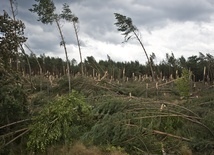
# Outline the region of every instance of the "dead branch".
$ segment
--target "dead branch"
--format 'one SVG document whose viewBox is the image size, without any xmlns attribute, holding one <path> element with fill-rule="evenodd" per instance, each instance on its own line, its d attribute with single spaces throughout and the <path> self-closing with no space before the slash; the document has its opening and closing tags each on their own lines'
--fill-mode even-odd
<svg viewBox="0 0 214 155">
<path fill-rule="evenodd" d="M 179 139 L 190 142 L 191 140 L 187 138 L 175 135 L 168 133 L 156 130 L 152 130 L 153 133 L 158 134 L 164 135 L 178 139 Z M 145 130 L 148 130 L 146 127 Z"/>
<path fill-rule="evenodd" d="M 150 130 L 155 134 L 165 135 L 166 136 L 171 137 L 182 140 L 190 142 L 191 140 L 191 139 L 180 136 L 179 136 L 172 134 L 164 132 L 158 130 L 154 130 L 146 128 L 142 128 L 145 130 L 150 131 Z M 126 124 L 124 125 L 136 127 L 138 125 L 130 124 Z"/>
<path fill-rule="evenodd" d="M 27 130 L 17 136 L 5 144 L 1 146 L 0 145 L 0 149 L 1 149 L 6 146 L 8 145 L 17 139 L 25 134 L 30 130 L 28 128 Z"/>
<path fill-rule="evenodd" d="M 210 128 L 209 128 L 204 124 L 196 120 L 193 120 L 189 118 L 185 118 L 188 120 L 192 121 L 192 122 L 200 125 L 207 129 L 214 137 L 214 134 Z"/>
<path fill-rule="evenodd" d="M 166 104 L 176 106 L 185 110 L 193 114 L 198 117 L 199 117 L 198 114 L 197 114 L 189 109 L 184 107 L 177 104 L 175 104 L 164 102 L 164 104 Z"/>
<path fill-rule="evenodd" d="M 14 134 L 27 130 L 29 128 L 25 128 L 18 130 L 7 133 L 3 135 L 0 135 L 0 137 L 4 137 Z"/>
<path fill-rule="evenodd" d="M 10 123 L 6 125 L 0 127 L 0 129 L 7 127 L 12 125 L 17 124 L 28 121 L 32 120 L 30 119 L 24 119 L 26 120 L 22 120 Z"/>
</svg>

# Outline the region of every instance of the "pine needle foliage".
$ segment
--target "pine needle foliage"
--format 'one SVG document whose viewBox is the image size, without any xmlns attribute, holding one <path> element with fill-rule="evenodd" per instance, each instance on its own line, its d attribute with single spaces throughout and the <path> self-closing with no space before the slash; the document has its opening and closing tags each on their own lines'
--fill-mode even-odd
<svg viewBox="0 0 214 155">
<path fill-rule="evenodd" d="M 39 4 L 32 4 L 33 8 L 32 8 L 28 10 L 34 13 L 37 13 L 39 17 L 38 21 L 40 21 L 45 24 L 52 24 L 54 22 L 56 14 L 55 16 L 54 12 L 56 9 L 56 8 L 53 1 L 51 0 L 34 0 Z"/>
<path fill-rule="evenodd" d="M 211 154 L 213 153 L 214 143 L 214 125 L 213 121 L 214 115 L 213 110 L 214 112 L 214 98 L 213 94 L 214 92 L 214 88 L 212 87 L 208 88 L 210 89 L 205 90 L 200 94 L 203 95 L 199 97 L 192 100 L 189 100 L 185 105 L 186 108 L 191 109 L 201 118 L 200 122 L 205 125 L 206 125 L 204 128 L 200 129 L 198 128 L 197 124 L 190 125 L 186 124 L 185 125 L 187 129 L 192 130 L 195 132 L 190 134 L 192 134 L 193 141 L 190 145 L 192 149 L 196 152 L 203 154 Z M 206 129 L 208 128 L 209 130 Z"/>
<path fill-rule="evenodd" d="M 122 35 L 126 36 L 125 37 L 125 42 L 127 42 L 130 38 L 131 40 L 132 35 L 129 35 L 132 33 L 136 31 L 136 32 L 138 31 L 137 27 L 133 25 L 132 20 L 130 17 L 127 17 L 123 15 L 116 13 L 114 13 L 115 17 L 117 21 L 115 24 L 118 28 L 117 29 L 117 30 L 122 32 Z"/>
<path fill-rule="evenodd" d="M 122 32 L 122 35 L 124 35 L 125 42 L 127 42 L 130 38 L 135 37 L 138 41 L 143 49 L 148 61 L 148 65 L 149 64 L 152 76 L 153 81 L 154 79 L 154 74 L 152 65 L 149 57 L 148 56 L 147 51 L 146 51 L 144 46 L 142 42 L 138 33 L 139 33 L 139 32 L 136 26 L 133 25 L 132 20 L 130 17 L 127 17 L 118 13 L 114 13 L 115 17 L 117 21 L 115 24 L 118 28 L 117 29 L 117 30 Z"/>
<path fill-rule="evenodd" d="M 111 98 L 107 97 L 103 97 L 102 100 L 98 100 L 96 106 L 93 111 L 94 115 L 97 120 L 95 124 L 90 131 L 85 134 L 82 139 L 89 143 L 93 143 L 95 145 L 109 145 L 118 146 L 125 149 L 127 153 L 134 154 L 140 154 L 144 153 L 155 154 L 160 154 L 162 149 L 163 144 L 166 152 L 171 153 L 179 153 L 181 148 L 183 144 L 193 145 L 195 140 L 201 136 L 204 131 L 204 138 L 211 134 L 212 136 L 212 127 L 206 125 L 206 122 L 202 121 L 198 114 L 182 105 L 178 105 L 162 101 L 146 100 L 140 100 L 137 98 L 121 97 Z M 209 141 L 209 150 L 212 145 L 211 139 L 207 141 Z M 204 145 L 198 144 L 199 147 Z M 199 130 L 196 132 L 195 130 Z M 177 144 L 176 146 L 173 144 Z"/>
</svg>

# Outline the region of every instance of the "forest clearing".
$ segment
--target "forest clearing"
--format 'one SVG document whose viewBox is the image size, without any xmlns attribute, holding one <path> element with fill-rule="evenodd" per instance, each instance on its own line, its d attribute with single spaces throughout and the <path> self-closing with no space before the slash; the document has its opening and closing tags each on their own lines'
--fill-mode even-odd
<svg viewBox="0 0 214 155">
<path fill-rule="evenodd" d="M 37 56 L 26 43 L 27 39 L 24 35 L 25 23 L 9 16 L 5 10 L 0 16 L 0 30 L 2 34 L 0 38 L 0 154 L 11 155 L 23 154 L 30 155 L 56 155 L 60 154 L 67 155 L 159 155 L 214 155 L 214 56 L 208 53 L 200 53 L 186 58 L 184 57 L 176 58 L 173 53 L 169 54 L 158 64 L 154 62 L 155 54 L 148 55 L 138 34 L 138 30 L 132 23 L 131 18 L 115 13 L 116 25 L 126 41 L 133 37 L 139 42 L 148 60 L 144 65 L 137 61 L 119 62 L 112 60 L 108 54 L 106 60 L 97 60 L 92 56 L 82 59 L 80 47 L 79 51 L 81 62 L 77 63 L 75 59 L 69 60 L 67 56 L 66 46 L 59 22 L 61 20 L 65 20 L 74 24 L 74 30 L 78 20 L 70 10 L 68 5 L 64 4 L 62 14 L 53 14 L 47 17 L 47 11 L 54 12 L 54 5 L 52 1 L 46 0 L 51 7 L 44 9 L 43 3 L 35 5 L 30 11 L 38 14 L 40 21 L 47 24 L 54 22 L 58 26 L 61 40 L 60 44 L 65 50 L 66 59 L 44 55 Z M 78 34 L 76 30 L 76 37 L 78 43 Z"/>
</svg>

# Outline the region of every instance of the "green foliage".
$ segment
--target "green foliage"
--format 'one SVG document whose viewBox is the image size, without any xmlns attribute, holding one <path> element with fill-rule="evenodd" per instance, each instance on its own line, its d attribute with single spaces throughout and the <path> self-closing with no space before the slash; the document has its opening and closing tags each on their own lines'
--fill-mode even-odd
<svg viewBox="0 0 214 155">
<path fill-rule="evenodd" d="M 61 18 L 67 20 L 65 21 L 73 22 L 71 21 L 78 22 L 78 18 L 76 17 L 75 16 L 70 9 L 68 4 L 64 3 L 66 4 L 63 4 L 63 9 L 61 14 L 60 15 Z"/>
<path fill-rule="evenodd" d="M 138 100 L 129 100 L 121 98 L 116 99 L 114 98 L 107 98 L 102 100 L 102 103 L 97 106 L 94 110 L 94 113 L 98 120 L 92 128 L 90 132 L 86 133 L 83 138 L 87 141 L 91 139 L 92 143 L 96 145 L 106 145 L 110 144 L 114 146 L 119 146 L 123 148 L 130 153 L 141 154 L 141 152 L 135 148 L 139 148 L 145 152 L 150 151 L 154 153 L 160 152 L 160 138 L 156 137 L 156 135 L 152 133 L 152 129 L 158 129 L 161 124 L 161 118 L 154 116 L 159 114 L 159 107 L 152 107 L 155 105 L 150 106 L 149 104 L 143 103 L 140 104 Z M 168 127 L 163 130 L 167 131 Z M 168 125 L 170 128 L 172 126 Z"/>
<path fill-rule="evenodd" d="M 19 77 L 16 73 L 12 72 L 8 73 L 3 71 L 0 68 L 0 112 L 1 110 L 0 117 L 0 126 L 3 125 L 8 124 L 10 123 L 24 118 L 24 117 L 27 113 L 27 96 L 26 92 L 22 89 L 22 86 L 21 81 Z"/>
<path fill-rule="evenodd" d="M 38 21 L 40 21 L 45 24 L 50 24 L 48 23 L 52 24 L 55 19 L 56 15 L 55 16 L 54 12 L 56 8 L 52 0 L 34 0 L 39 3 L 37 4 L 33 4 L 33 8 L 32 8 L 28 10 L 34 13 L 37 13 L 39 17 Z"/>
<path fill-rule="evenodd" d="M 17 54 L 17 49 L 21 43 L 25 42 L 28 39 L 22 35 L 24 35 L 25 24 L 20 20 L 14 21 L 5 11 L 3 15 L 0 15 L 0 33 L 2 34 L 0 37 L 0 61 L 2 61 L 4 65 L 5 68 L 9 67 L 9 60 L 15 58 L 15 57 Z"/>
<path fill-rule="evenodd" d="M 29 138 L 28 147 L 33 150 L 43 151 L 47 149 L 48 146 L 58 143 L 67 143 L 71 142 L 76 139 L 78 139 L 81 135 L 83 133 L 90 127 L 90 106 L 86 104 L 84 100 L 85 100 L 83 96 L 75 91 L 72 91 L 72 93 L 64 96 L 58 97 L 52 102 L 44 106 L 44 107 L 39 113 L 39 115 L 33 118 L 33 123 L 30 127 L 30 133 Z"/>
<path fill-rule="evenodd" d="M 0 154 L 8 154 L 13 151 L 16 145 L 19 141 L 16 137 L 23 133 L 21 132 L 17 132 L 17 133 L 14 131 L 20 130 L 25 131 L 21 129 L 28 127 L 27 126 L 26 123 L 21 123 L 8 126 L 5 125 L 7 125 L 24 119 L 28 118 L 29 114 L 28 107 L 27 94 L 25 90 L 22 87 L 23 82 L 19 75 L 15 72 L 11 70 L 6 70 L 0 64 L 0 128 Z M 16 139 L 16 141 L 11 141 Z M 11 144 L 12 142 L 12 145 L 8 145 Z"/>
<path fill-rule="evenodd" d="M 111 77 L 120 81 L 120 82 L 124 81 L 128 76 L 129 82 L 133 81 L 132 75 L 134 74 L 136 77 L 143 76 L 144 81 L 150 82 L 150 79 L 145 79 L 145 75 L 149 75 L 149 70 L 148 65 L 141 64 L 137 61 L 123 62 L 118 62 L 111 60 L 101 60 L 98 62 L 92 57 L 87 57 L 84 63 L 85 69 L 87 76 L 92 76 L 94 71 L 94 75 L 100 73 L 102 77 L 107 70 L 109 75 L 105 78 L 109 80 Z M 203 70 L 205 66 L 198 59 L 199 63 L 192 64 L 190 61 L 192 59 L 185 60 L 184 61 L 182 57 L 174 60 L 173 56 L 167 55 L 169 56 L 168 60 L 163 60 L 160 64 L 156 64 L 154 67 L 155 75 L 159 77 L 159 81 L 163 78 L 168 81 L 171 74 L 175 79 L 177 70 L 177 75 L 180 76 L 183 69 L 180 67 L 190 68 L 193 75 L 193 79 L 196 82 L 203 79 Z M 55 77 L 61 77 L 66 74 L 65 69 L 67 63 L 60 58 L 56 58 L 43 55 L 41 55 L 37 58 L 41 66 L 44 74 L 55 75 Z M 205 81 L 211 84 L 214 78 L 214 68 L 213 64 L 214 60 L 211 55 L 210 58 L 207 57 L 203 62 L 207 67 L 207 71 Z M 33 75 L 38 75 L 40 70 L 35 58 L 32 54 L 27 58 L 29 59 Z M 25 74 L 29 74 L 28 66 L 24 56 L 19 56 L 20 66 L 20 70 L 24 71 Z M 72 60 L 71 71 L 72 75 L 77 75 L 80 70 L 80 64 L 76 64 Z M 198 83 L 197 86 L 203 85 Z M 139 80 L 135 82 L 139 84 Z M 209 81 L 207 80 L 209 76 Z M 171 61 L 171 57 L 173 58 Z M 196 66 L 198 67 L 191 67 Z"/>
<path fill-rule="evenodd" d="M 123 32 L 122 35 L 125 35 L 125 41 L 127 41 L 133 36 L 129 34 L 132 33 L 138 30 L 137 29 L 134 25 L 133 26 L 132 19 L 129 17 L 127 17 L 118 13 L 114 13 L 115 17 L 117 21 L 115 24 L 118 28 L 118 32 L 119 31 Z"/>
<path fill-rule="evenodd" d="M 173 152 L 180 153 L 182 146 L 187 144 L 192 150 L 201 148 L 200 152 L 206 149 L 211 150 L 213 137 L 212 133 L 213 127 L 211 120 L 213 114 L 209 113 L 206 117 L 203 116 L 204 120 L 200 119 L 198 111 L 192 107 L 185 107 L 189 104 L 179 105 L 168 103 L 163 103 L 163 101 L 158 102 L 150 99 L 145 100 L 141 99 L 116 97 L 103 97 L 97 100 L 97 104 L 93 111 L 94 115 L 97 120 L 91 130 L 84 135 L 82 139 L 89 143 L 103 146 L 110 145 L 124 148 L 129 154 L 157 154 L 161 153 L 162 143 L 166 152 L 171 153 Z M 197 139 L 201 139 L 201 143 L 196 143 Z M 162 104 L 166 104 L 163 107 Z"/>
<path fill-rule="evenodd" d="M 185 106 L 193 111 L 198 114 L 198 115 L 201 119 L 201 121 L 205 126 L 202 128 L 197 128 L 199 127 L 195 124 L 191 125 L 185 124 L 186 128 L 185 126 L 186 129 L 194 131 L 193 133 L 190 133 L 193 139 L 193 141 L 194 142 L 190 143 L 190 147 L 196 152 L 200 152 L 202 154 L 212 154 L 213 149 L 212 149 L 214 146 L 214 125 L 213 121 L 214 115 L 213 110 L 214 112 L 214 97 L 213 92 L 214 94 L 214 89 L 212 88 L 206 90 L 205 91 L 204 89 L 199 98 L 196 98 L 187 102 Z"/>
<path fill-rule="evenodd" d="M 3 125 L 16 121 L 23 118 L 24 114 L 25 116 L 27 112 L 27 96 L 26 92 L 22 87 L 24 82 L 20 75 L 15 71 L 13 69 L 11 64 L 9 60 L 14 58 L 17 54 L 17 49 L 19 45 L 20 44 L 26 41 L 26 39 L 23 35 L 25 26 L 24 25 L 21 21 L 15 21 L 10 18 L 6 12 L 4 12 L 4 15 L 0 16 L 0 30 L 2 34 L 2 37 L 0 37 L 0 112 L 0 126 Z"/>
<path fill-rule="evenodd" d="M 26 41 L 27 37 L 24 37 L 24 29 L 25 27 L 23 22 L 19 20 L 13 21 L 9 16 L 4 10 L 4 14 L 0 16 L 0 34 L 1 32 L 0 41 L 0 154 L 8 154 L 13 149 L 9 146 L 12 142 L 12 145 L 15 145 L 18 139 L 26 130 L 26 123 L 13 123 L 18 122 L 24 120 L 29 116 L 28 109 L 28 105 L 27 94 L 23 87 L 24 82 L 25 84 L 24 78 L 20 76 L 20 74 L 16 71 L 14 71 L 14 61 L 17 60 L 18 54 L 18 48 L 22 43 Z"/>
<path fill-rule="evenodd" d="M 178 79 L 175 81 L 176 87 L 179 92 L 180 96 L 187 97 L 188 97 L 190 93 L 191 79 L 191 74 L 187 69 L 183 69 L 182 72 L 182 77 Z"/>
</svg>

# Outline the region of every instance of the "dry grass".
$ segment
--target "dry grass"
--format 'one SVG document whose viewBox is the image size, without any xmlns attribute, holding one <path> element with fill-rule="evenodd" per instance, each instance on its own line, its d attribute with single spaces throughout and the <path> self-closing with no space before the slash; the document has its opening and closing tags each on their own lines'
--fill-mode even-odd
<svg viewBox="0 0 214 155">
<path fill-rule="evenodd" d="M 187 146 L 182 146 L 181 149 L 181 155 L 193 155 L 191 149 Z"/>
<path fill-rule="evenodd" d="M 81 143 L 76 143 L 76 144 L 71 147 L 71 146 L 54 147 L 48 149 L 47 154 L 50 155 L 61 155 L 59 154 L 68 155 L 128 155 L 119 151 L 117 151 L 105 152 L 100 149 L 97 147 L 93 146 L 88 148 Z"/>
</svg>

